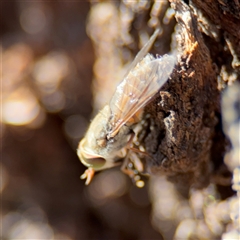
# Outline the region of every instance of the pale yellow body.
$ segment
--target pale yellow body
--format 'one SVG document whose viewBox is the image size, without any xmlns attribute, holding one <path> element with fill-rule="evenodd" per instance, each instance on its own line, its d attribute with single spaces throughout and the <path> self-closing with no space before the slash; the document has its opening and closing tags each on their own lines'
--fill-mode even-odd
<svg viewBox="0 0 240 240">
<path fill-rule="evenodd" d="M 110 123 L 111 115 L 112 117 L 111 111 L 109 105 L 106 105 L 96 116 L 91 123 L 87 132 L 84 138 L 80 141 L 79 146 L 77 152 L 83 164 L 88 167 L 93 167 L 95 164 L 94 169 L 97 171 L 112 167 L 116 165 L 117 160 L 125 157 L 125 151 L 121 150 L 127 145 L 132 135 L 132 132 L 130 127 L 125 126 L 121 127 L 120 131 L 112 138 L 108 139 L 108 135 L 112 127 Z M 99 165 L 96 164 L 96 158 L 107 159 L 107 161 L 99 159 Z M 91 164 L 90 157 L 93 158 L 94 164 Z"/>
</svg>

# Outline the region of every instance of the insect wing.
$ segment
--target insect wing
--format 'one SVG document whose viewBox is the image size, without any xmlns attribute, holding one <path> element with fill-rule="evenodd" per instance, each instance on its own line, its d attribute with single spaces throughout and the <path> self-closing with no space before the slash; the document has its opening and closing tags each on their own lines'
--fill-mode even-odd
<svg viewBox="0 0 240 240">
<path fill-rule="evenodd" d="M 124 78 L 128 75 L 131 70 L 135 68 L 135 67 L 146 55 L 149 51 L 157 37 L 160 30 L 158 29 L 155 30 L 155 31 L 148 41 L 142 48 L 138 53 L 134 59 L 124 77 Z"/>
<path fill-rule="evenodd" d="M 110 133 L 110 137 L 113 137 L 119 130 L 123 124 L 124 124 L 149 102 L 151 99 L 163 85 L 167 80 L 172 72 L 176 61 L 175 57 L 168 55 L 164 55 L 163 57 L 156 59 L 149 54 L 128 74 L 128 75 L 118 86 L 112 98 L 110 103 L 110 107 L 112 114 L 112 124 L 113 128 Z"/>
</svg>

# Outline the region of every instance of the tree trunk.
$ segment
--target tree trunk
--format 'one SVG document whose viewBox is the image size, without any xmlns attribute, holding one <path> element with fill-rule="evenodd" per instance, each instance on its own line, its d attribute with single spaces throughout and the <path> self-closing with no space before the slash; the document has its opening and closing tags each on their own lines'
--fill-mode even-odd
<svg viewBox="0 0 240 240">
<path fill-rule="evenodd" d="M 224 161 L 226 150 L 230 147 L 230 142 L 223 132 L 221 106 L 221 95 L 224 89 L 235 81 L 239 81 L 240 57 L 240 5 L 238 1 L 201 1 L 195 0 L 191 1 L 171 0 L 171 6 L 175 11 L 175 15 L 170 11 L 168 2 L 156 1 L 153 4 L 147 1 L 141 4 L 128 1 L 119 3 L 119 7 L 107 2 L 101 10 L 97 5 L 93 6 L 90 14 L 88 27 L 90 36 L 94 41 L 97 54 L 97 65 L 95 72 L 94 94 L 96 103 L 94 108 L 99 109 L 99 99 L 106 103 L 123 75 L 120 69 L 124 69 L 128 61 L 137 53 L 147 32 L 154 32 L 148 28 L 161 28 L 161 35 L 157 40 L 152 52 L 162 55 L 171 49 L 171 54 L 177 54 L 178 60 L 174 70 L 170 78 L 154 99 L 145 109 L 145 113 L 141 122 L 135 145 L 143 147 L 150 157 L 139 156 L 145 163 L 146 172 L 154 179 L 150 182 L 150 191 L 154 208 L 153 217 L 155 224 L 167 239 L 171 239 L 177 226 L 173 226 L 167 230 L 158 226 L 168 221 L 155 210 L 159 208 L 159 199 L 168 199 L 169 195 L 160 190 L 168 184 L 162 177 L 155 176 L 166 176 L 171 182 L 181 197 L 175 197 L 182 204 L 185 198 L 194 199 L 195 194 L 188 190 L 193 189 L 204 189 L 197 191 L 201 196 L 205 196 L 210 183 L 214 183 L 217 190 L 210 191 L 213 196 L 221 195 L 220 199 L 224 199 L 233 195 L 231 187 L 232 169 L 228 169 Z M 108 9 L 109 14 L 100 22 L 97 16 L 99 11 Z M 99 27 L 104 34 L 97 35 L 96 31 Z M 220 236 L 220 232 L 213 235 L 207 235 L 207 237 Z M 104 71 L 98 66 L 104 63 Z M 205 216 L 206 223 L 209 217 Z M 108 91 L 110 85 L 113 89 Z M 201 209 L 204 213 L 204 205 Z M 106 57 L 109 61 L 105 62 Z"/>
</svg>

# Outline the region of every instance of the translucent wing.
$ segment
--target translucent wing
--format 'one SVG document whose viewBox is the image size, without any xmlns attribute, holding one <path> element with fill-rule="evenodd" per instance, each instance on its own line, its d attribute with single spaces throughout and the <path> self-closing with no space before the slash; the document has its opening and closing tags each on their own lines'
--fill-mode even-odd
<svg viewBox="0 0 240 240">
<path fill-rule="evenodd" d="M 125 78 L 131 70 L 135 68 L 135 67 L 145 56 L 149 51 L 157 37 L 160 30 L 158 29 L 156 29 L 153 34 L 148 41 L 142 48 L 138 53 L 131 64 L 129 68 L 124 77 Z"/>
<path fill-rule="evenodd" d="M 112 129 L 108 137 L 114 137 L 117 133 L 123 124 L 129 121 L 139 110 L 145 106 L 163 85 L 167 80 L 172 72 L 176 61 L 175 57 L 169 55 L 165 55 L 160 58 L 156 59 L 151 55 L 149 54 L 130 72 L 118 86 L 110 102 L 110 107 L 112 114 L 111 124 L 113 128 Z"/>
</svg>

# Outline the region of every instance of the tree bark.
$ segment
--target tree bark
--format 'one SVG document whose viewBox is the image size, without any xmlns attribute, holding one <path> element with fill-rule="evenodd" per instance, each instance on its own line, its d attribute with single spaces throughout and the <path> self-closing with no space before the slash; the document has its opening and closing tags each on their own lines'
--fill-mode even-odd
<svg viewBox="0 0 240 240">
<path fill-rule="evenodd" d="M 184 199 L 189 198 L 192 203 L 192 208 L 196 207 L 193 202 L 198 192 L 204 200 L 207 190 L 214 196 L 220 195 L 219 201 L 231 197 L 234 193 L 231 187 L 232 170 L 224 161 L 224 157 L 231 144 L 223 131 L 222 122 L 221 95 L 225 88 L 240 80 L 240 6 L 239 1 L 218 1 L 210 0 L 206 1 L 194 0 L 190 1 L 170 0 L 170 4 L 160 1 L 139 3 L 127 1 L 120 2 L 118 6 L 109 3 L 104 6 L 112 10 L 112 14 L 116 17 L 115 13 L 120 13 L 111 24 L 107 16 L 103 22 L 96 21 L 97 14 L 90 14 L 89 26 L 91 26 L 93 36 L 94 29 L 101 28 L 105 33 L 107 29 L 115 29 L 115 36 L 111 33 L 95 38 L 95 47 L 100 50 L 97 55 L 97 61 L 101 61 L 106 52 L 102 47 L 106 41 L 115 54 L 113 60 L 114 64 L 106 63 L 104 73 L 95 71 L 96 78 L 94 87 L 96 100 L 101 99 L 107 102 L 106 95 L 111 96 L 116 84 L 121 78 L 121 71 L 141 47 L 142 38 L 148 31 L 150 36 L 154 28 L 160 28 L 162 32 L 151 52 L 162 55 L 170 50 L 172 54 L 177 54 L 178 60 L 174 70 L 168 81 L 156 96 L 154 100 L 146 106 L 143 118 L 139 125 L 135 145 L 144 148 L 149 157 L 139 154 L 139 158 L 145 163 L 145 170 L 153 179 L 150 183 L 150 194 L 152 198 L 153 209 L 153 222 L 166 239 L 173 239 L 175 230 L 177 235 L 177 227 L 168 219 L 164 219 L 165 215 L 161 215 L 156 209 L 163 209 L 160 199 L 166 199 L 165 203 L 175 197 L 174 193 L 171 197 L 163 189 L 170 191 L 168 185 L 164 183 L 162 176 L 166 176 Z M 206 214 L 206 209 L 202 205 L 201 213 L 205 218 L 205 224 L 211 221 Z M 206 238 L 220 237 L 221 233 L 208 234 Z M 171 213 L 176 222 L 180 224 L 181 220 L 177 219 L 177 213 Z M 215 184 L 216 191 L 208 187 L 210 183 Z M 170 5 L 175 11 L 175 16 L 169 8 Z M 194 189 L 199 189 L 197 193 L 190 193 Z M 180 206 L 184 200 L 178 199 Z M 113 86 L 109 93 L 109 85 Z M 168 224 L 167 230 L 163 227 Z M 109 94 L 105 94 L 107 88 Z"/>
</svg>

